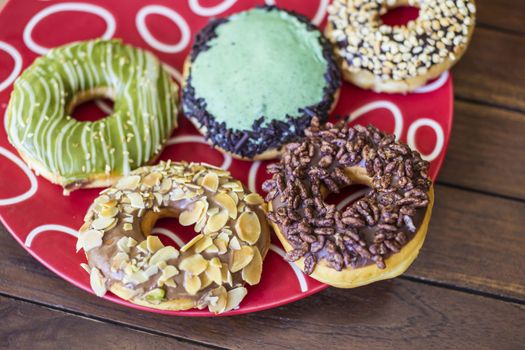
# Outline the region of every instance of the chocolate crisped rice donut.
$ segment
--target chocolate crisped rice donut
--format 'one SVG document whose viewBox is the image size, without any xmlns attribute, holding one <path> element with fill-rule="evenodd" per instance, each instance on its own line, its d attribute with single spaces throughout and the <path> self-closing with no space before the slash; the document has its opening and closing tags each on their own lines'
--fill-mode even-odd
<svg viewBox="0 0 525 350">
<path fill-rule="evenodd" d="M 304 272 L 323 282 L 342 287 L 353 287 L 396 276 L 403 272 L 416 257 L 425 237 L 433 201 L 432 183 L 428 175 L 429 162 L 423 160 L 418 152 L 411 150 L 407 145 L 397 141 L 393 135 L 386 134 L 371 126 L 366 127 L 360 126 L 350 127 L 345 123 L 319 125 L 319 120 L 314 118 L 311 127 L 305 131 L 307 137 L 299 142 L 287 144 L 280 162 L 267 168 L 272 177 L 263 184 L 263 189 L 268 192 L 266 199 L 270 205 L 269 217 L 279 238 L 287 251 L 287 258 L 298 263 Z M 338 193 L 343 188 L 355 184 L 365 184 L 371 188 L 366 195 L 341 211 L 337 210 L 335 205 L 326 203 L 325 198 L 330 193 Z"/>
<path fill-rule="evenodd" d="M 184 83 L 182 94 L 184 114 L 214 146 L 239 158 L 248 159 L 270 159 L 279 156 L 282 145 L 302 136 L 304 131 L 309 126 L 313 116 L 317 116 L 324 121 L 335 105 L 341 84 L 340 74 L 333 53 L 333 48 L 320 31 L 303 16 L 296 13 L 279 9 L 274 6 L 262 6 L 221 19 L 213 20 L 197 34 L 192 50 L 184 65 Z"/>
</svg>

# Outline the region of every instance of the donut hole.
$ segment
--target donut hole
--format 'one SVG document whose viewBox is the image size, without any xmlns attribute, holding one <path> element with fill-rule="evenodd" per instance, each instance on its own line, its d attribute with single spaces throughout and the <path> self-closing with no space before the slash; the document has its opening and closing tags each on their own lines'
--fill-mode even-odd
<svg viewBox="0 0 525 350">
<path fill-rule="evenodd" d="M 419 16 L 419 8 L 414 6 L 399 5 L 401 6 L 397 6 L 389 7 L 380 17 L 382 23 L 389 26 L 405 26 L 411 21 L 416 20 Z"/>
<path fill-rule="evenodd" d="M 88 93 L 80 93 L 70 102 L 68 110 L 71 117 L 82 122 L 91 122 L 103 119 L 112 114 L 113 113 L 114 101 L 110 93 L 98 93 L 94 94 Z"/>
<path fill-rule="evenodd" d="M 353 203 L 366 195 L 370 190 L 369 186 L 363 185 L 353 185 L 342 188 L 339 193 L 329 193 L 325 199 L 325 202 L 329 204 L 336 204 L 338 211 L 342 211 Z"/>
</svg>

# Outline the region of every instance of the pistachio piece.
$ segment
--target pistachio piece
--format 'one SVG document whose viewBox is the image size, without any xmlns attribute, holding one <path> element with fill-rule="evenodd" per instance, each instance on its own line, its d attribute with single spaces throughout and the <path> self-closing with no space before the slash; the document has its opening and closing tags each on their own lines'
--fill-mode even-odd
<svg viewBox="0 0 525 350">
<path fill-rule="evenodd" d="M 211 216 L 208 220 L 206 225 L 204 229 L 206 234 L 207 233 L 218 232 L 219 230 L 225 226 L 227 222 L 229 217 L 228 212 L 227 210 L 221 210 L 220 212 L 216 214 Z"/>
<path fill-rule="evenodd" d="M 184 276 L 184 280 L 183 285 L 187 293 L 191 295 L 195 295 L 201 288 L 201 281 L 199 277 L 200 276 L 189 274 L 191 273 L 186 273 Z"/>
<path fill-rule="evenodd" d="M 189 257 L 185 258 L 180 262 L 179 267 L 180 269 L 189 273 L 196 276 L 205 271 L 208 266 L 208 262 L 201 254 L 196 254 Z"/>
<path fill-rule="evenodd" d="M 165 246 L 163 244 L 158 237 L 153 235 L 149 235 L 147 238 L 147 249 L 152 253 L 154 253 Z"/>
<path fill-rule="evenodd" d="M 242 279 L 250 285 L 255 285 L 259 283 L 261 278 L 262 270 L 262 263 L 263 261 L 260 253 L 258 249 L 254 248 L 254 254 L 253 258 L 249 264 L 242 269 Z"/>
<path fill-rule="evenodd" d="M 91 269 L 90 278 L 90 284 L 92 289 L 95 293 L 97 296 L 102 297 L 107 292 L 107 288 L 105 284 L 105 279 L 99 269 L 98 269 L 94 267 Z"/>
<path fill-rule="evenodd" d="M 236 219 L 237 215 L 237 206 L 234 200 L 232 197 L 225 193 L 219 193 L 213 197 L 214 201 L 223 208 L 227 210 L 229 217 L 233 219 Z"/>
<path fill-rule="evenodd" d="M 199 241 L 205 236 L 203 234 L 199 234 L 194 237 L 180 249 L 182 251 L 180 252 L 185 252 Z"/>
<path fill-rule="evenodd" d="M 238 219 L 235 226 L 238 235 L 243 241 L 247 242 L 252 245 L 256 243 L 259 238 L 261 231 L 261 227 L 259 219 L 256 213 L 250 211 L 246 211 L 241 214 Z"/>
<path fill-rule="evenodd" d="M 212 172 L 208 172 L 204 177 L 201 184 L 207 190 L 212 192 L 216 192 L 218 188 L 219 183 L 219 179 L 217 174 Z"/>
<path fill-rule="evenodd" d="M 179 223 L 184 226 L 189 226 L 194 224 L 198 222 L 203 214 L 205 209 L 205 205 L 204 201 L 200 200 L 198 201 L 197 201 L 192 205 L 190 210 L 186 210 L 181 213 L 179 217 Z"/>
<path fill-rule="evenodd" d="M 237 308 L 247 294 L 247 289 L 243 287 L 238 287 L 236 288 L 231 290 L 227 292 L 227 303 L 224 312 L 230 311 Z"/>
<path fill-rule="evenodd" d="M 161 302 L 165 295 L 165 293 L 164 289 L 160 288 L 155 288 L 144 295 L 144 299 L 149 302 L 155 304 L 157 304 Z"/>
<path fill-rule="evenodd" d="M 254 256 L 254 249 L 250 246 L 242 246 L 240 250 L 234 250 L 231 255 L 232 261 L 230 268 L 230 272 L 234 273 L 242 269 L 250 263 Z"/>
<path fill-rule="evenodd" d="M 264 199 L 259 194 L 255 193 L 249 193 L 244 199 L 245 202 L 250 205 L 259 205 L 263 203 L 264 203 Z"/>
<path fill-rule="evenodd" d="M 149 262 L 150 265 L 154 265 L 162 261 L 166 261 L 171 259 L 175 259 L 179 256 L 179 252 L 172 246 L 167 246 L 162 248 L 155 252 L 155 253 L 151 258 Z"/>
</svg>

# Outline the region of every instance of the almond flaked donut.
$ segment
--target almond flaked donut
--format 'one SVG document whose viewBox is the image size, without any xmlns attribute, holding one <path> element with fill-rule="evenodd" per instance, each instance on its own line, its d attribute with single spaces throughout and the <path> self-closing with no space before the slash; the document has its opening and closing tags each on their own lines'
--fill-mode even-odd
<svg viewBox="0 0 525 350">
<path fill-rule="evenodd" d="M 325 31 L 326 35 L 336 48 L 335 52 L 340 62 L 344 79 L 362 88 L 369 89 L 379 92 L 407 92 L 412 91 L 449 69 L 460 59 L 467 47 L 474 29 L 476 8 L 472 0 L 336 0 L 329 7 L 328 23 Z M 420 8 L 418 18 L 403 25 L 390 26 L 382 23 L 380 16 L 386 13 L 389 9 L 406 5 Z"/>
<path fill-rule="evenodd" d="M 382 133 L 374 127 L 348 126 L 344 123 L 320 125 L 315 118 L 303 141 L 287 145 L 281 161 L 267 169 L 274 176 L 263 184 L 263 189 L 268 192 L 267 198 L 270 211 L 268 215 L 278 236 L 287 252 L 287 258 L 297 264 L 303 271 L 319 281 L 341 288 L 351 288 L 398 276 L 406 270 L 416 257 L 425 239 L 433 203 L 433 193 L 432 184 L 428 176 L 428 162 L 422 160 L 418 152 L 412 151 L 407 145 L 396 141 L 394 136 Z M 343 188 L 353 184 L 364 184 L 371 188 L 366 195 L 343 210 L 338 210 L 335 205 L 326 203 L 325 198 L 330 193 L 337 193 Z"/>
<path fill-rule="evenodd" d="M 117 182 L 115 186 L 102 191 L 89 209 L 79 235 L 77 249 L 84 249 L 89 265 L 83 265 L 90 274 L 91 287 L 98 296 L 103 296 L 108 289 L 120 297 L 136 304 L 164 310 L 183 310 L 196 307 L 201 308 L 208 307 L 211 312 L 220 313 L 236 308 L 248 292 L 244 284 L 254 285 L 260 282 L 262 263 L 270 244 L 269 228 L 265 218 L 266 204 L 260 195 L 246 192 L 244 186 L 226 171 L 210 165 L 184 162 L 176 163 L 168 161 L 157 165 L 139 168 Z M 177 217 L 182 226 L 194 226 L 197 235 L 179 250 L 172 246 L 164 246 L 157 236 L 149 235 L 156 221 L 163 217 Z"/>
</svg>

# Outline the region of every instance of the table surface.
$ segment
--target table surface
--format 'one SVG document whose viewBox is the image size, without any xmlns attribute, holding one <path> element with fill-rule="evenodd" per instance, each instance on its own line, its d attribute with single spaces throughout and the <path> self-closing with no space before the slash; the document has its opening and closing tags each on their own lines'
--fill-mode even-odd
<svg viewBox="0 0 525 350">
<path fill-rule="evenodd" d="M 436 203 L 426 243 L 414 265 L 400 278 L 352 290 L 330 288 L 316 295 L 279 308 L 242 316 L 215 318 L 176 318 L 128 309 L 95 297 L 71 285 L 45 268 L 21 248 L 0 224 L 0 316 L 0 348 L 57 348 L 57 341 L 75 348 L 203 348 L 342 348 L 363 349 L 388 348 L 411 349 L 434 348 L 519 349 L 525 345 L 525 142 L 525 1 L 505 0 L 478 0 L 478 24 L 470 48 L 462 60 L 452 71 L 455 87 L 455 119 L 449 148 L 444 166 L 436 184 Z"/>
</svg>

